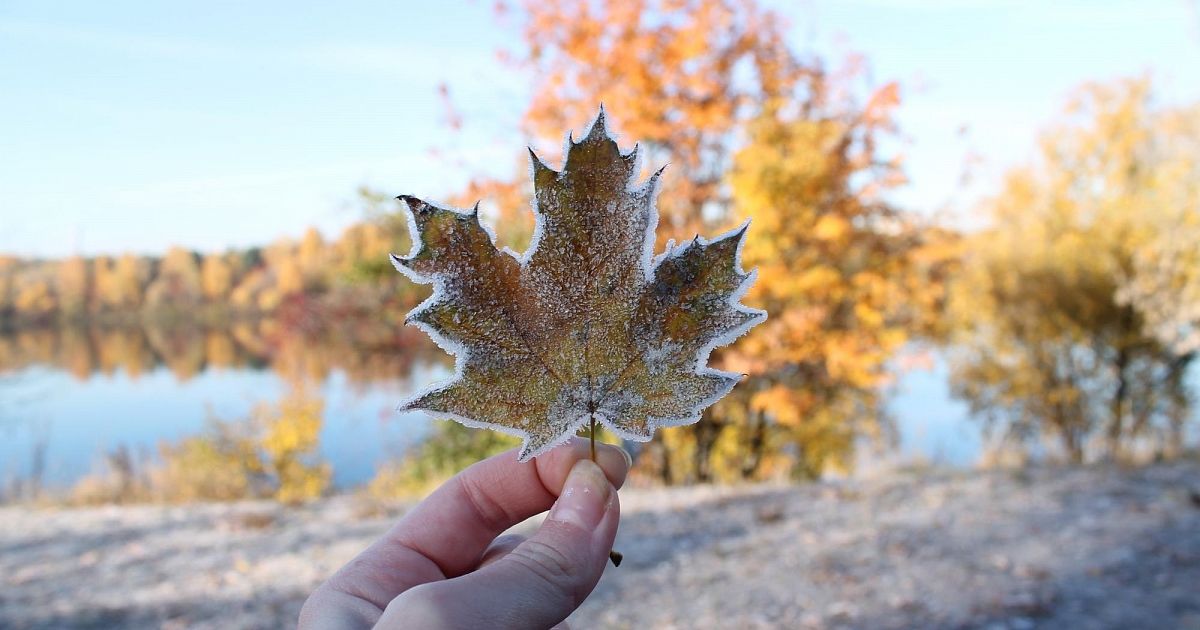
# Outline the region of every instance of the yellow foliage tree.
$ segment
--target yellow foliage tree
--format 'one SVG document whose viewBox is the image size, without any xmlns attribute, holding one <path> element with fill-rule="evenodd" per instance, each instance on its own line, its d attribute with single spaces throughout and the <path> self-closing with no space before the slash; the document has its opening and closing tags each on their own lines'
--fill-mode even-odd
<svg viewBox="0 0 1200 630">
<path fill-rule="evenodd" d="M 323 403 L 297 387 L 276 405 L 260 405 L 250 418 L 234 422 L 212 421 L 204 434 L 187 438 L 176 444 L 164 444 L 159 448 L 163 464 L 150 472 L 150 487 L 157 498 L 168 501 L 231 500 L 269 496 L 283 503 L 295 504 L 320 497 L 330 485 L 331 470 L 328 464 L 320 461 L 316 453 L 323 424 Z"/>
<path fill-rule="evenodd" d="M 876 150 L 877 137 L 891 130 L 891 112 L 899 101 L 898 88 L 892 83 L 874 92 L 864 106 L 834 100 L 820 91 L 801 106 L 770 107 L 748 127 L 748 143 L 736 156 L 730 182 L 740 215 L 754 220 L 754 236 L 747 240 L 743 253 L 746 265 L 759 267 L 759 279 L 746 298 L 766 308 L 772 317 L 727 355 L 728 365 L 752 376 L 742 389 L 746 450 L 754 465 L 761 459 L 766 427 L 777 427 L 796 453 L 794 473 L 814 477 L 831 466 L 847 469 L 856 436 L 878 428 L 881 417 L 881 389 L 889 377 L 888 358 L 917 331 L 926 309 L 937 304 L 946 262 L 953 260 L 954 249 L 883 200 L 882 193 L 904 181 L 898 159 L 881 159 Z"/>
<path fill-rule="evenodd" d="M 88 262 L 81 256 L 74 255 L 58 262 L 56 272 L 56 293 L 58 297 L 58 307 L 65 317 L 79 317 L 88 307 L 92 291 L 90 270 Z"/>
<path fill-rule="evenodd" d="M 7 316 L 11 316 L 11 311 L 14 307 L 16 283 L 16 270 L 18 266 L 18 259 L 13 256 L 0 255 L 0 320 Z"/>
<path fill-rule="evenodd" d="M 1047 435 L 1056 439 L 1065 458 L 1082 462 L 1099 440 L 1111 456 L 1120 457 L 1141 438 L 1155 438 L 1161 450 L 1181 436 L 1187 401 L 1183 377 L 1197 350 L 1188 340 L 1196 328 L 1195 292 L 1185 289 L 1197 276 L 1196 243 L 1183 241 L 1188 228 L 1199 223 L 1200 107 L 1165 109 L 1155 106 L 1149 81 L 1128 79 L 1109 85 L 1087 85 L 1072 100 L 1063 121 L 1042 137 L 1040 160 L 1010 173 L 1000 194 L 985 204 L 992 226 L 970 238 L 964 270 L 953 292 L 952 311 L 957 327 L 953 377 L 956 392 L 970 402 L 974 411 L 1018 439 Z"/>
<path fill-rule="evenodd" d="M 14 301 L 14 309 L 22 316 L 33 319 L 42 319 L 52 316 L 57 308 L 57 300 L 49 279 L 38 277 L 23 277 L 17 286 Z"/>
<path fill-rule="evenodd" d="M 128 253 L 117 258 L 113 271 L 112 282 L 103 297 L 103 302 L 117 308 L 132 309 L 142 306 L 144 295 L 144 288 L 149 279 L 149 266 L 144 258 Z"/>
<path fill-rule="evenodd" d="M 219 302 L 226 299 L 233 287 L 233 269 L 228 260 L 227 255 L 213 253 L 205 256 L 201 266 L 201 284 L 205 298 L 210 301 Z"/>
<path fill-rule="evenodd" d="M 319 231 L 314 227 L 309 227 L 302 238 L 298 247 L 297 256 L 300 270 L 309 284 L 314 283 L 322 279 L 325 269 L 328 248 Z"/>
<path fill-rule="evenodd" d="M 266 470 L 273 475 L 276 482 L 275 499 L 285 503 L 296 503 L 320 497 L 329 485 L 331 471 L 328 465 L 311 461 L 319 444 L 320 434 L 323 424 L 323 401 L 296 392 L 283 400 L 272 413 L 266 414 L 261 445 Z"/>
<path fill-rule="evenodd" d="M 161 308 L 165 307 L 182 308 L 200 301 L 203 296 L 201 276 L 196 254 L 182 247 L 171 247 L 158 265 L 158 272 L 154 279 L 145 290 L 145 305 L 152 308 Z"/>
<path fill-rule="evenodd" d="M 159 450 L 163 465 L 149 472 L 150 482 L 155 498 L 170 502 L 217 501 L 231 501 L 257 496 L 256 485 L 264 473 L 254 440 L 240 425 L 213 422 L 205 434 L 189 437 L 176 444 L 163 444 Z"/>
</svg>

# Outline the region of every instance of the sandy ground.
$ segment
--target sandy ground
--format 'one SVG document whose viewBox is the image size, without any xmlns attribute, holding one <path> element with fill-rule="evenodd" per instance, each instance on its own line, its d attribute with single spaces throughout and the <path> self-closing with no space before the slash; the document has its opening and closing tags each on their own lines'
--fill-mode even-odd
<svg viewBox="0 0 1200 630">
<path fill-rule="evenodd" d="M 1107 468 L 908 474 L 866 481 L 844 481 L 792 487 L 771 486 L 622 491 L 623 519 L 617 547 L 627 555 L 625 565 L 607 572 L 599 587 L 570 621 L 574 628 L 1200 628 L 1200 463 L 1191 462 L 1128 470 Z M 0 508 L 0 628 L 270 628 L 291 626 L 308 591 L 387 528 L 396 514 L 365 515 L 358 500 L 342 495 L 296 510 L 263 503 L 174 507 L 109 507 L 78 509 Z"/>
</svg>

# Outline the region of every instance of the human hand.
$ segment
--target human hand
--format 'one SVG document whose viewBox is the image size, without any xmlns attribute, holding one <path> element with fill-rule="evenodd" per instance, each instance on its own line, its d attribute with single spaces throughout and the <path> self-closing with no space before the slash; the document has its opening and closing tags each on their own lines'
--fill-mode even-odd
<svg viewBox="0 0 1200 630">
<path fill-rule="evenodd" d="M 590 461 L 588 441 L 579 438 L 527 463 L 518 463 L 513 450 L 476 463 L 451 479 L 405 515 L 395 526 L 312 593 L 300 613 L 299 627 L 304 630 L 338 628 L 548 628 L 563 621 L 592 591 L 606 566 L 618 526 L 619 505 L 615 488 L 621 487 L 630 466 L 629 455 L 615 446 L 596 444 L 597 465 Z M 498 536 L 510 527 L 549 508 L 550 514 L 530 539 L 515 535 Z"/>
</svg>

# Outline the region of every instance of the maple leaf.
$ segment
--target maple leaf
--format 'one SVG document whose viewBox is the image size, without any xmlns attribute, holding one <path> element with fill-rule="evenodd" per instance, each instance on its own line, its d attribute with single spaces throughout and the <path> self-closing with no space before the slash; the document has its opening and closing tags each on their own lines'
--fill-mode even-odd
<svg viewBox="0 0 1200 630">
<path fill-rule="evenodd" d="M 737 303 L 755 276 L 740 269 L 739 251 L 748 223 L 711 241 L 699 237 L 653 256 L 657 211 L 654 204 L 662 169 L 639 185 L 637 147 L 624 155 L 607 132 L 603 108 L 579 143 L 568 137 L 566 158 L 561 173 L 549 168 L 530 150 L 534 184 L 535 233 L 524 256 L 496 248 L 491 233 L 479 223 L 478 206 L 467 212 L 435 206 L 410 196 L 399 197 L 409 206 L 413 248 L 407 257 L 390 256 L 394 265 L 417 282 L 434 284 L 433 294 L 408 315 L 407 321 L 420 327 L 456 358 L 456 376 L 400 404 L 399 410 L 420 410 L 451 418 L 471 427 L 490 428 L 524 438 L 519 460 L 526 461 L 563 442 L 593 420 L 626 439 L 647 441 L 658 427 L 695 423 L 701 411 L 729 392 L 741 376 L 706 367 L 711 349 L 729 342 L 766 318 L 766 313 Z"/>
</svg>

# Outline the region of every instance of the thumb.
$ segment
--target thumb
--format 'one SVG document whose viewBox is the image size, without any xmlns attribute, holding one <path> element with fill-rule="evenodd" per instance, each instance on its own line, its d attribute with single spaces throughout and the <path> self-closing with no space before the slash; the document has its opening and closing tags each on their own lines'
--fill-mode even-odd
<svg viewBox="0 0 1200 630">
<path fill-rule="evenodd" d="M 619 505 L 616 492 L 596 463 L 584 459 L 575 464 L 548 516 L 536 533 L 500 559 L 472 573 L 446 581 L 428 583 L 406 591 L 389 604 L 377 627 L 498 628 L 548 628 L 566 619 L 587 597 L 600 579 L 607 562 L 619 521 Z"/>
</svg>

